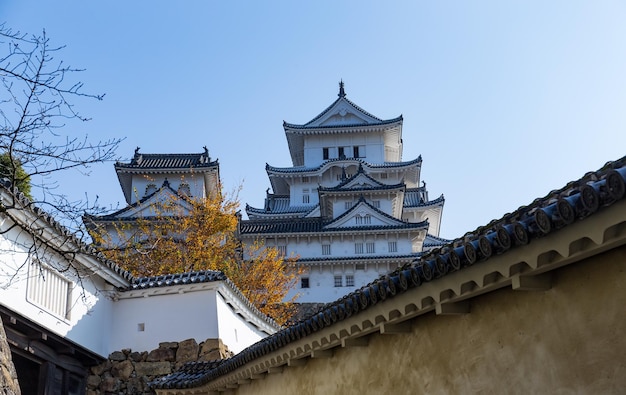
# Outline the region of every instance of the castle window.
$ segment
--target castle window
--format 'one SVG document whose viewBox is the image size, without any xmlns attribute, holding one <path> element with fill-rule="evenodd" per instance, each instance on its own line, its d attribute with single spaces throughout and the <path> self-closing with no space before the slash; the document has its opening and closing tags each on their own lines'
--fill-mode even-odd
<svg viewBox="0 0 626 395">
<path fill-rule="evenodd" d="M 43 308 L 49 312 L 57 316 L 65 319 L 69 319 L 71 295 L 71 282 L 58 274 L 55 270 L 44 265 L 39 261 L 35 260 L 30 263 L 29 270 L 29 275 L 27 287 L 27 300 Z"/>
<path fill-rule="evenodd" d="M 302 183 L 308 183 L 309 181 L 309 177 L 307 176 L 303 176 L 302 179 Z"/>
<path fill-rule="evenodd" d="M 374 207 L 378 209 L 380 208 L 380 200 L 376 200 L 372 201 L 373 208 Z"/>
<path fill-rule="evenodd" d="M 345 210 L 349 210 L 353 205 L 353 202 L 349 201 L 346 201 L 344 204 L 344 206 Z"/>
<path fill-rule="evenodd" d="M 353 146 L 353 157 L 356 158 L 364 158 L 365 156 L 365 146 Z"/>
<path fill-rule="evenodd" d="M 322 255 L 330 255 L 331 251 L 331 247 L 330 244 L 323 244 L 322 247 Z"/>
<path fill-rule="evenodd" d="M 302 201 L 304 204 L 308 204 L 310 201 L 309 190 L 310 189 L 306 188 L 302 190 L 304 191 L 303 192 Z"/>
<path fill-rule="evenodd" d="M 375 243 L 371 242 L 367 242 L 369 243 L 366 243 L 366 252 L 369 253 L 375 253 Z"/>
<path fill-rule="evenodd" d="M 338 147 L 338 155 L 339 159 L 345 159 L 346 155 L 345 157 L 344 147 Z"/>
<path fill-rule="evenodd" d="M 364 225 L 371 224 L 371 216 L 368 214 L 364 214 L 366 215 L 357 215 L 355 218 L 356 221 L 356 225 Z"/>
<path fill-rule="evenodd" d="M 310 286 L 309 282 L 309 278 L 305 277 L 301 278 L 301 285 L 300 283 L 301 288 L 309 288 Z"/>
<path fill-rule="evenodd" d="M 337 287 L 342 287 L 343 285 L 343 280 L 341 275 L 335 275 L 334 278 L 334 286 Z"/>
<path fill-rule="evenodd" d="M 286 256 L 287 252 L 287 246 L 283 245 L 282 245 L 276 247 L 280 255 L 285 256 Z"/>
<path fill-rule="evenodd" d="M 363 243 L 355 243 L 355 254 L 363 254 L 364 250 L 364 248 Z"/>
<path fill-rule="evenodd" d="M 388 244 L 388 251 L 391 252 L 397 252 L 397 242 L 395 241 L 389 241 Z"/>
<path fill-rule="evenodd" d="M 324 147 L 323 150 L 323 159 L 325 160 L 329 159 L 329 149 L 328 147 Z"/>
<path fill-rule="evenodd" d="M 387 179 L 388 177 L 387 173 L 381 173 L 380 176 L 381 179 Z"/>
<path fill-rule="evenodd" d="M 346 275 L 346 286 L 349 287 L 353 287 L 354 285 L 354 275 Z"/>
</svg>

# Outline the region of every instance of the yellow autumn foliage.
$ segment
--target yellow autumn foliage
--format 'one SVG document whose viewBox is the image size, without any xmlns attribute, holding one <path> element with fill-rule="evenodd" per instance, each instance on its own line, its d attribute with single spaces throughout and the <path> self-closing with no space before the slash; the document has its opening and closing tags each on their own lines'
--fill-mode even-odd
<svg viewBox="0 0 626 395">
<path fill-rule="evenodd" d="M 285 301 L 286 294 L 295 284 L 300 273 L 294 258 L 284 258 L 276 248 L 266 246 L 259 242 L 250 246 L 242 246 L 236 237 L 238 201 L 234 198 L 228 199 L 218 196 L 197 200 L 177 196 L 150 206 L 146 211 L 150 213 L 132 222 L 122 221 L 115 223 L 113 235 L 104 231 L 92 231 L 92 237 L 103 253 L 136 276 L 149 276 L 205 270 L 222 271 L 260 311 L 268 315 L 281 325 L 288 321 L 294 310 L 293 300 Z M 244 253 L 252 259 L 243 260 Z"/>
</svg>

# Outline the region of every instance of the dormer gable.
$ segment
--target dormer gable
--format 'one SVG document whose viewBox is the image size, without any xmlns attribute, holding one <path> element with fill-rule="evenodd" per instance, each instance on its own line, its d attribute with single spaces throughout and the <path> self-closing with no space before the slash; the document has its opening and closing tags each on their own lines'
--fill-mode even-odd
<svg viewBox="0 0 626 395">
<path fill-rule="evenodd" d="M 342 172 L 342 179 L 340 183 L 333 187 L 319 187 L 320 190 L 330 191 L 349 190 L 362 190 L 382 188 L 388 189 L 390 188 L 404 188 L 404 184 L 400 183 L 392 185 L 385 184 L 371 177 L 367 174 L 365 172 L 362 164 L 360 162 L 358 170 L 353 176 L 349 177 L 345 176 L 345 171 Z"/>
<path fill-rule="evenodd" d="M 117 220 L 139 218 L 145 218 L 154 217 L 158 215 L 167 215 L 169 212 L 172 215 L 185 215 L 191 210 L 192 206 L 187 197 L 178 193 L 170 185 L 166 180 L 161 187 L 143 199 L 116 212 L 102 217 L 94 217 L 98 220 Z"/>
<path fill-rule="evenodd" d="M 405 225 L 406 223 L 390 216 L 372 206 L 362 197 L 353 207 L 331 222 L 324 226 L 325 229 L 330 229 L 350 227 L 354 227 L 393 226 Z"/>
<path fill-rule="evenodd" d="M 341 126 L 348 125 L 356 125 L 377 124 L 381 122 L 381 119 L 377 118 L 363 110 L 344 97 L 340 97 L 324 112 L 306 124 L 305 126 L 314 128 L 317 127 Z"/>
<path fill-rule="evenodd" d="M 384 120 L 373 115 L 360 107 L 348 99 L 347 100 L 343 80 L 339 84 L 340 87 L 338 97 L 332 104 L 311 120 L 303 125 L 292 124 L 284 122 L 285 129 L 304 129 L 327 128 L 337 126 L 341 127 L 355 125 L 377 125 L 400 121 L 402 120 L 402 116 L 388 120 Z"/>
</svg>

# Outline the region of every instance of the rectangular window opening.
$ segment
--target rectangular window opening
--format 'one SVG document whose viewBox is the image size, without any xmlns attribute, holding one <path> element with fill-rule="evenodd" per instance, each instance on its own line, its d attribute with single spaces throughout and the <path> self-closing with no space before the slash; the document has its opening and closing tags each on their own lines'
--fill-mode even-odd
<svg viewBox="0 0 626 395">
<path fill-rule="evenodd" d="M 304 204 L 308 204 L 310 201 L 309 190 L 310 189 L 306 188 L 302 190 L 304 191 L 303 192 L 302 201 Z"/>
<path fill-rule="evenodd" d="M 389 241 L 388 244 L 388 248 L 389 252 L 397 252 L 397 242 L 395 241 Z"/>
<path fill-rule="evenodd" d="M 342 287 L 343 285 L 343 280 L 341 275 L 335 275 L 334 278 L 334 286 L 337 287 Z"/>
<path fill-rule="evenodd" d="M 308 288 L 310 287 L 309 283 L 309 279 L 308 277 L 305 277 L 301 278 L 301 288 Z"/>
<path fill-rule="evenodd" d="M 27 300 L 41 307 L 55 315 L 66 319 L 70 318 L 71 285 L 72 283 L 57 273 L 56 270 L 46 266 L 39 261 L 34 260 L 30 263 L 29 272 L 29 277 L 27 287 Z"/>
<path fill-rule="evenodd" d="M 349 287 L 353 287 L 354 285 L 354 275 L 346 275 L 346 286 Z"/>
</svg>

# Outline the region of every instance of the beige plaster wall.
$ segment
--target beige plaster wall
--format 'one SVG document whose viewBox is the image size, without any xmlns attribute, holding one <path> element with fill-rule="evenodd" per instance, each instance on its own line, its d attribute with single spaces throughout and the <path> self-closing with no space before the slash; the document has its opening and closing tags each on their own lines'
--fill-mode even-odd
<svg viewBox="0 0 626 395">
<path fill-rule="evenodd" d="M 512 393 L 535 394 L 599 394 L 626 393 L 626 246 L 554 271 L 552 289 L 543 292 L 517 291 L 507 288 L 471 299 L 471 314 L 456 316 L 436 316 L 432 313 L 413 320 L 411 333 L 395 335 L 371 335 L 368 347 L 336 348 L 332 357 L 327 359 L 311 359 L 303 366 L 285 367 L 282 373 L 272 374 L 239 387 L 235 394 L 367 394 L 371 393 L 426 394 Z"/>
</svg>

